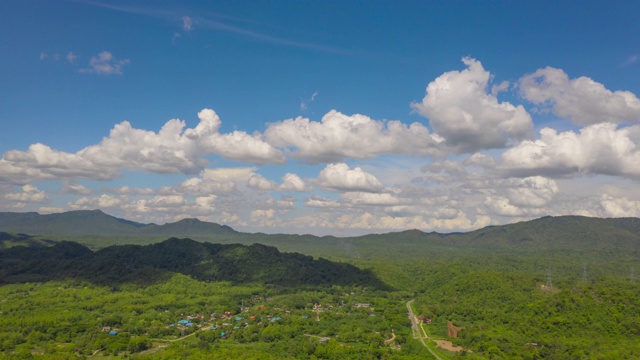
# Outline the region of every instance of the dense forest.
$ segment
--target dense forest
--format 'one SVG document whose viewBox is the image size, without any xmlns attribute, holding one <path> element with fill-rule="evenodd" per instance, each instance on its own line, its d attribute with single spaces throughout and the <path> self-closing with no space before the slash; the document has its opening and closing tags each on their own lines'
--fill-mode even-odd
<svg viewBox="0 0 640 360">
<path fill-rule="evenodd" d="M 461 328 L 453 342 L 487 358 L 516 359 L 628 359 L 640 357 L 640 287 L 629 278 L 603 275 L 591 276 L 588 268 L 575 263 L 575 267 L 583 270 L 583 276 L 572 276 L 548 269 L 532 274 L 525 271 L 506 271 L 498 266 L 479 267 L 469 263 L 474 259 L 467 258 L 439 266 L 429 265 L 421 270 L 430 273 L 424 279 L 422 292 L 416 298 L 416 311 L 434 320 L 429 327 L 437 337 L 447 337 L 447 322 L 452 321 L 456 326 Z M 527 267 L 527 261 L 536 262 L 534 258 L 520 260 L 520 264 L 509 261 L 510 265 Z M 506 258 L 502 264 L 507 265 Z"/>
<path fill-rule="evenodd" d="M 317 259 L 297 253 L 281 253 L 276 248 L 258 244 L 247 246 L 238 244 L 226 245 L 198 242 L 188 239 L 173 238 L 159 243 L 145 246 L 133 245 L 111 246 L 94 252 L 75 242 L 63 241 L 49 247 L 35 247 L 16 246 L 0 252 L 0 283 L 78 279 L 86 280 L 98 284 L 111 285 L 123 283 L 149 284 L 161 281 L 172 273 L 181 273 L 202 281 L 228 281 L 235 284 L 253 282 L 283 286 L 349 285 L 354 284 L 378 288 L 388 288 L 369 271 L 360 269 L 350 264 L 332 262 L 321 258 Z"/>
<path fill-rule="evenodd" d="M 308 236 L 251 234 L 238 244 L 229 244 L 234 239 L 242 239 L 243 234 L 226 229 L 197 241 L 176 238 L 158 242 L 142 236 L 140 245 L 105 246 L 130 238 L 120 236 L 100 247 L 95 236 L 75 237 L 82 245 L 42 233 L 38 236 L 5 232 L 0 235 L 0 353 L 9 358 L 211 358 L 426 359 L 617 359 L 640 358 L 640 286 L 636 281 L 640 232 L 639 219 L 593 219 L 577 217 L 546 218 L 535 221 L 482 229 L 464 234 L 428 234 L 416 231 L 351 238 L 313 238 Z M 183 222 L 183 229 L 204 226 L 197 222 Z M 250 243 L 262 239 L 274 247 Z M 298 249 L 302 254 L 280 252 Z"/>
</svg>

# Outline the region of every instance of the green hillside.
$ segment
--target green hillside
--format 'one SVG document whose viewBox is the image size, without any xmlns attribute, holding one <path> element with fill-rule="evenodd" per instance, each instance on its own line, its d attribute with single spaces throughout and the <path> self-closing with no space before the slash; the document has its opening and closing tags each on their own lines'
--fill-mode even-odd
<svg viewBox="0 0 640 360">
<path fill-rule="evenodd" d="M 0 232 L 0 250 L 9 248 L 17 246 L 30 247 L 45 247 L 53 245 L 55 242 L 51 240 L 42 239 L 32 236 L 25 234 L 15 234 L 4 232 Z"/>
<path fill-rule="evenodd" d="M 50 247 L 38 248 L 11 248 L 0 252 L 0 283 L 38 282 L 69 279 L 81 279 L 99 284 L 150 283 L 163 280 L 171 273 L 181 273 L 202 281 L 228 281 L 236 284 L 256 282 L 286 287 L 299 286 L 359 285 L 385 289 L 389 288 L 369 272 L 349 264 L 332 262 L 321 258 L 316 260 L 311 257 L 295 253 L 281 253 L 276 248 L 258 244 L 247 246 L 238 244 L 226 245 L 198 242 L 188 239 L 173 238 L 156 244 L 144 246 L 135 245 L 113 246 L 94 252 L 83 246 L 74 242 L 62 241 Z"/>
<path fill-rule="evenodd" d="M 534 250 L 565 249 L 580 251 L 600 251 L 608 249 L 637 252 L 640 248 L 640 219 L 634 218 L 615 218 L 607 219 L 573 216 L 549 217 L 534 220 L 501 226 L 489 227 L 461 235 L 458 240 L 466 246 L 472 246 L 480 244 L 497 248 L 528 249 Z"/>
</svg>

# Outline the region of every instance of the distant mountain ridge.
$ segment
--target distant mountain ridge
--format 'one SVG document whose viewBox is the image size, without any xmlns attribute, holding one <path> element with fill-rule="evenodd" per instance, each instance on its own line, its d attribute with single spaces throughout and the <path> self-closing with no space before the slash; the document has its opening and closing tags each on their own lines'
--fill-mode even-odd
<svg viewBox="0 0 640 360">
<path fill-rule="evenodd" d="M 640 257 L 640 218 L 595 218 L 580 216 L 546 216 L 541 218 L 504 225 L 489 226 L 476 230 L 464 233 L 460 232 L 445 234 L 435 232 L 427 233 L 417 230 L 409 230 L 398 233 L 394 236 L 398 243 L 427 243 L 434 246 L 465 249 L 523 251 L 528 252 L 549 252 L 565 250 L 580 252 L 595 252 L 612 251 L 624 253 Z M 379 241 L 392 234 L 362 236 L 370 241 L 374 239 Z"/>
<path fill-rule="evenodd" d="M 595 218 L 579 216 L 563 216 L 555 217 L 547 216 L 535 220 L 499 226 L 488 227 L 467 233 L 463 235 L 467 244 L 480 241 L 500 246 L 526 246 L 527 243 L 536 242 L 540 245 L 552 246 L 556 248 L 573 248 L 578 241 L 585 249 L 595 250 L 613 247 L 619 250 L 638 250 L 640 245 L 640 218 Z"/>
<path fill-rule="evenodd" d="M 35 213 L 0 213 L 0 231 L 17 234 L 21 233 L 56 239 L 76 240 L 96 248 L 112 244 L 145 244 L 154 243 L 171 237 L 190 238 L 200 241 L 223 243 L 263 244 L 275 246 L 282 251 L 291 251 L 322 256 L 357 257 L 383 253 L 387 256 L 405 256 L 417 255 L 416 251 L 426 254 L 433 249 L 458 249 L 468 251 L 503 251 L 540 252 L 562 250 L 578 252 L 607 253 L 618 252 L 640 258 L 640 218 L 595 218 L 579 216 L 548 216 L 533 220 L 497 226 L 491 226 L 468 232 L 440 233 L 415 230 L 339 238 L 330 236 L 248 233 L 237 232 L 229 226 L 192 219 L 186 219 L 162 225 L 140 223 L 114 217 L 99 210 L 86 211 L 82 210 L 56 214 L 42 215 Z"/>
<path fill-rule="evenodd" d="M 236 233 L 236 231 L 230 227 L 225 225 L 221 225 L 214 223 L 200 221 L 199 219 L 189 218 L 187 219 L 183 219 L 176 222 L 159 225 L 152 224 L 141 228 L 141 233 L 148 234 L 179 236 L 182 234 L 192 236 L 200 235 L 201 236 L 213 234 L 232 233 Z"/>
<path fill-rule="evenodd" d="M 0 231 L 4 231 L 16 233 L 20 232 L 32 235 L 53 236 L 112 236 L 135 235 L 160 235 L 168 237 L 174 236 L 179 237 L 193 235 L 235 233 L 233 229 L 227 226 L 202 221 L 195 219 L 185 219 L 172 223 L 162 225 L 152 224 L 145 224 L 119 218 L 106 214 L 100 210 L 80 210 L 42 215 L 35 212 L 20 213 L 12 212 L 0 212 Z"/>
</svg>

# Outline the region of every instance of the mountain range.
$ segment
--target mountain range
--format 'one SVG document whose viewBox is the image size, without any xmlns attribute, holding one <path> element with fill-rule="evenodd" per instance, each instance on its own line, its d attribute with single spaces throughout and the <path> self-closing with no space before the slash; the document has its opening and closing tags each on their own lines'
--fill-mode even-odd
<svg viewBox="0 0 640 360">
<path fill-rule="evenodd" d="M 382 253 L 389 257 L 417 255 L 422 252 L 446 249 L 453 249 L 470 252 L 479 251 L 540 252 L 563 251 L 603 253 L 621 252 L 634 257 L 640 255 L 640 218 L 594 218 L 579 216 L 548 216 L 533 220 L 498 226 L 490 226 L 470 232 L 445 234 L 433 232 L 428 233 L 416 230 L 351 237 L 344 237 L 280 234 L 245 233 L 236 231 L 228 226 L 192 219 L 186 219 L 162 225 L 140 223 L 115 217 L 98 210 L 83 210 L 44 215 L 32 212 L 24 213 L 0 212 L 0 231 L 16 234 L 20 233 L 47 239 L 77 241 L 95 249 L 116 244 L 151 244 L 173 237 L 188 238 L 207 242 L 252 244 L 257 243 L 275 246 L 282 251 L 296 251 L 316 256 L 361 257 L 373 252 Z"/>
<path fill-rule="evenodd" d="M 161 225 L 140 223 L 116 217 L 106 214 L 100 210 L 81 210 L 42 215 L 35 212 L 20 213 L 14 212 L 0 212 L 0 229 L 12 233 L 26 232 L 32 235 L 57 236 L 99 236 L 146 235 L 179 236 L 187 234 L 196 235 L 234 233 L 235 231 L 230 227 L 213 223 L 199 221 L 198 219 L 184 219 L 177 222 Z"/>
</svg>

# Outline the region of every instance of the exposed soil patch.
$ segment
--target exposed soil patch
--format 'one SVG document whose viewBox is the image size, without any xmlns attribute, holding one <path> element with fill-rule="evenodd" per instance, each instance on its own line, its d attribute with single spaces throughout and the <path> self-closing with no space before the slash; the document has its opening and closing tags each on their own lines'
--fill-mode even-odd
<svg viewBox="0 0 640 360">
<path fill-rule="evenodd" d="M 435 339 L 431 341 L 434 341 L 438 346 L 439 347 L 452 352 L 457 352 L 464 351 L 464 349 L 460 346 L 454 346 L 451 341 L 443 340 L 435 340 Z"/>
<path fill-rule="evenodd" d="M 462 329 L 459 327 L 457 327 L 453 325 L 451 321 L 449 321 L 447 322 L 448 332 L 448 336 L 451 338 L 457 338 L 458 336 L 458 332 Z"/>
</svg>

